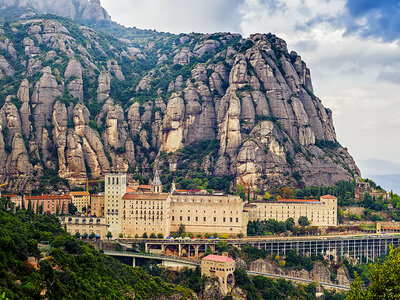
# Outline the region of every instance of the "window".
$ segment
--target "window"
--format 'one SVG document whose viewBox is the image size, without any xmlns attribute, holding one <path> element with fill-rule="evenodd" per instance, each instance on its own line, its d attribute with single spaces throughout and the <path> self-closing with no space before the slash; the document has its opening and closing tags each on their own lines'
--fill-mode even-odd
<svg viewBox="0 0 400 300">
<path fill-rule="evenodd" d="M 233 218 L 231 216 L 230 221 L 231 222 L 233 222 Z"/>
<path fill-rule="evenodd" d="M 176 220 L 175 219 L 173 215 L 172 217 L 172 221 Z"/>
<path fill-rule="evenodd" d="M 223 218 L 223 222 L 226 222 L 226 218 L 224 216 Z"/>
<path fill-rule="evenodd" d="M 238 223 L 239 222 L 239 218 L 236 218 L 236 223 Z"/>
<path fill-rule="evenodd" d="M 180 221 L 182 221 L 182 216 L 180 216 Z"/>
<path fill-rule="evenodd" d="M 203 217 L 203 221 L 205 222 L 206 221 L 206 217 Z"/>
<path fill-rule="evenodd" d="M 196 215 L 195 219 L 196 223 L 198 221 L 198 217 Z"/>
<path fill-rule="evenodd" d="M 216 217 L 214 217 L 214 222 L 216 222 Z"/>
<path fill-rule="evenodd" d="M 188 221 L 190 221 L 190 216 L 188 216 Z"/>
</svg>

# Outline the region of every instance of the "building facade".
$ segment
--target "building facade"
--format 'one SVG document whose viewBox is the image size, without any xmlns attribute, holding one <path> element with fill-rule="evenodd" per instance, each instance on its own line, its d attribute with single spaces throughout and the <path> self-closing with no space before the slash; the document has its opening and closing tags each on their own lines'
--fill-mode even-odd
<svg viewBox="0 0 400 300">
<path fill-rule="evenodd" d="M 69 214 L 68 205 L 70 203 L 72 203 L 72 198 L 68 195 L 42 195 L 40 196 L 25 196 L 23 202 L 24 200 L 24 206 L 27 210 L 30 206 L 34 212 L 45 213 L 58 214 L 56 213 L 63 214 Z"/>
<path fill-rule="evenodd" d="M 244 202 L 239 196 L 229 195 L 222 195 L 196 194 L 185 193 L 174 191 L 171 196 L 171 226 L 170 231 L 178 231 L 180 225 L 184 225 L 186 232 L 197 234 L 215 233 L 220 234 L 227 234 L 230 236 L 236 236 L 240 234 L 246 237 L 247 231 L 247 214 L 244 210 Z"/>
<path fill-rule="evenodd" d="M 78 212 L 87 212 L 90 205 L 90 196 L 89 192 L 85 191 L 79 191 L 75 192 L 70 192 L 69 195 L 70 195 L 72 199 L 72 203 L 74 204 L 77 209 Z"/>
<path fill-rule="evenodd" d="M 68 216 L 62 218 L 62 225 L 65 225 L 66 229 L 71 235 L 75 235 L 78 231 L 80 235 L 86 234 L 89 235 L 93 232 L 97 238 L 105 239 L 108 231 L 109 226 L 106 221 L 105 218 L 87 217 Z"/>
<path fill-rule="evenodd" d="M 105 193 L 104 212 L 107 224 L 110 224 L 109 230 L 112 234 L 115 237 L 119 236 L 120 233 L 122 233 L 122 208 L 123 210 L 122 198 L 126 193 L 126 174 L 105 174 Z"/>
<path fill-rule="evenodd" d="M 310 199 L 282 199 L 275 201 L 256 201 L 246 205 L 246 210 L 249 212 L 249 221 L 274 219 L 278 221 L 285 221 L 289 218 L 293 218 L 296 223 L 301 216 L 307 217 L 312 226 L 320 226 L 324 227 L 329 226 L 337 226 L 337 198 L 330 195 L 320 197 L 320 200 Z"/>
<path fill-rule="evenodd" d="M 100 193 L 96 194 L 92 194 L 91 197 L 91 202 L 90 206 L 91 210 L 91 214 L 96 216 L 97 217 L 104 217 L 105 197 L 104 193 Z"/>
<path fill-rule="evenodd" d="M 15 208 L 19 208 L 18 207 L 22 209 L 23 207 L 23 200 L 22 196 L 14 194 L 4 194 L 0 196 L 10 199 L 9 200 L 15 205 Z"/>
<path fill-rule="evenodd" d="M 126 193 L 122 199 L 123 205 L 122 228 L 123 237 L 133 237 L 137 236 L 142 237 L 145 232 L 149 238 L 151 234 L 157 235 L 161 233 L 165 237 L 169 235 L 170 221 L 169 217 L 170 205 L 170 195 L 165 193 Z"/>
<path fill-rule="evenodd" d="M 201 259 L 201 275 L 205 275 L 205 276 L 214 278 L 218 278 L 223 294 L 225 295 L 230 292 L 235 283 L 234 281 L 235 261 L 226 255 L 221 256 L 217 255 L 209 255 Z"/>
</svg>

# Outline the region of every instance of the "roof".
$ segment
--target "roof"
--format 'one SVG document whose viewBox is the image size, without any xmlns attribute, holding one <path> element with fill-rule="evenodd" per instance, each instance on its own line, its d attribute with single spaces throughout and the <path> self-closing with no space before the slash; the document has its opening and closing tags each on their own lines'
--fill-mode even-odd
<svg viewBox="0 0 400 300">
<path fill-rule="evenodd" d="M 25 196 L 25 200 L 53 200 L 66 199 L 71 200 L 71 196 L 67 195 L 43 195 L 39 196 Z"/>
<path fill-rule="evenodd" d="M 17 197 L 17 195 L 15 194 L 4 194 L 1 196 L 6 197 Z"/>
<path fill-rule="evenodd" d="M 72 196 L 88 196 L 90 195 L 89 192 L 85 191 L 78 191 L 74 192 L 70 192 L 69 194 Z"/>
<path fill-rule="evenodd" d="M 211 254 L 207 256 L 202 259 L 205 260 L 218 262 L 222 262 L 227 263 L 225 262 L 230 262 L 234 261 L 233 259 L 226 256 L 213 255 Z"/>
<path fill-rule="evenodd" d="M 161 194 L 155 193 L 127 193 L 123 196 L 122 200 L 165 200 L 168 198 L 169 194 L 165 193 L 159 193 Z"/>
<path fill-rule="evenodd" d="M 320 202 L 319 200 L 311 199 L 277 199 L 278 202 L 301 202 L 299 203 L 306 202 Z"/>
<path fill-rule="evenodd" d="M 135 192 L 135 188 L 134 190 L 133 188 L 129 186 L 127 187 L 126 188 L 126 193 L 131 193 Z"/>
<path fill-rule="evenodd" d="M 151 186 L 149 185 L 139 185 L 139 189 L 146 189 L 151 190 Z"/>
<path fill-rule="evenodd" d="M 321 196 L 320 198 L 327 199 L 337 199 L 337 197 L 333 196 L 328 194 L 328 195 Z"/>
</svg>

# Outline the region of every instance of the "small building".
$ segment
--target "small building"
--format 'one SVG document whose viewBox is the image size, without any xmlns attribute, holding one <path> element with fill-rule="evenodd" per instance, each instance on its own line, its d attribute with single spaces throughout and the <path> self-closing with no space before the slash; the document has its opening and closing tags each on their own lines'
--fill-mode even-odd
<svg viewBox="0 0 400 300">
<path fill-rule="evenodd" d="M 4 194 L 0 196 L 10 199 L 9 200 L 15 205 L 15 209 L 16 208 L 18 207 L 22 209 L 23 207 L 23 201 L 22 196 L 14 194 Z"/>
<path fill-rule="evenodd" d="M 89 192 L 85 191 L 78 191 L 76 192 L 71 192 L 69 193 L 72 199 L 72 202 L 76 207 L 79 213 L 80 212 L 87 212 L 90 205 L 90 196 Z"/>
<path fill-rule="evenodd" d="M 231 291 L 231 290 L 234 285 L 234 281 L 235 261 L 231 258 L 226 255 L 221 256 L 217 255 L 209 255 L 201 259 L 201 275 L 204 275 L 210 277 L 218 278 L 220 285 L 221 285 L 223 294 L 227 295 L 226 294 Z"/>
<path fill-rule="evenodd" d="M 41 213 L 60 214 L 68 214 L 69 212 L 68 204 L 73 202 L 71 196 L 67 195 L 42 195 L 40 196 L 25 196 L 23 202 L 24 207 L 27 209 L 30 207 L 35 212 Z"/>
<path fill-rule="evenodd" d="M 97 194 L 92 194 L 91 197 L 91 206 L 90 204 L 91 210 L 91 214 L 96 216 L 97 217 L 104 217 L 104 205 L 105 200 L 104 193 L 99 193 Z"/>
<path fill-rule="evenodd" d="M 85 234 L 89 235 L 94 232 L 97 238 L 105 239 L 108 231 L 109 226 L 107 223 L 105 218 L 87 217 L 70 216 L 66 216 L 62 218 L 61 224 L 65 226 L 68 233 L 75 235 L 78 231 L 81 235 Z"/>
</svg>

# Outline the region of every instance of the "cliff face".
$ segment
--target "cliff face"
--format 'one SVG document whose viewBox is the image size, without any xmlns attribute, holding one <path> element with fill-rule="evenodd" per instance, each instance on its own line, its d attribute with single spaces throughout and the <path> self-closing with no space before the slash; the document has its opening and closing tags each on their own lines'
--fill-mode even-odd
<svg viewBox="0 0 400 300">
<path fill-rule="evenodd" d="M 39 19 L 35 18 L 4 25 L 0 30 L 0 125 L 0 181 L 9 181 L 11 187 L 26 191 L 52 189 L 66 186 L 80 183 L 87 177 L 97 178 L 109 172 L 128 172 L 132 175 L 148 177 L 157 168 L 162 172 L 164 181 L 171 181 L 174 176 L 188 177 L 230 175 L 234 182 L 261 188 L 283 185 L 329 185 L 360 174 L 351 156 L 337 141 L 332 121 L 332 114 L 313 93 L 310 72 L 306 65 L 295 52 L 288 52 L 285 42 L 273 35 L 256 34 L 247 39 L 230 33 L 174 35 L 162 34 L 144 35 L 132 40 L 118 39 L 66 20 Z M 61 1 L 51 9 L 68 2 L 96 5 L 97 1 Z M 33 1 L 0 1 L 0 6 L 9 3 L 33 3 Z M 39 6 L 43 1 L 35 0 Z"/>
<path fill-rule="evenodd" d="M 72 19 L 72 20 L 87 21 L 96 21 L 109 20 L 111 19 L 105 9 L 101 7 L 100 0 L 0 0 L 0 9 L 16 8 L 21 9 L 25 9 L 28 11 L 38 13 L 46 13 L 53 14 Z"/>
</svg>

